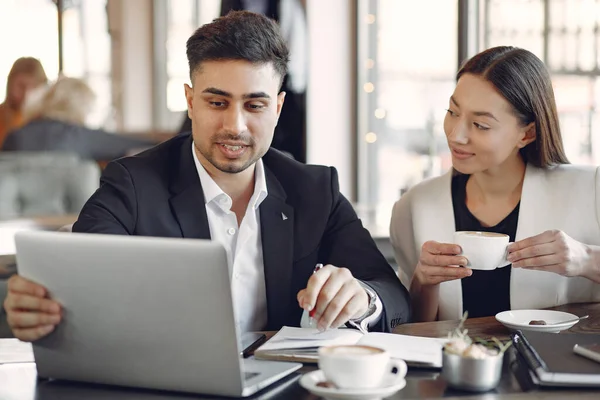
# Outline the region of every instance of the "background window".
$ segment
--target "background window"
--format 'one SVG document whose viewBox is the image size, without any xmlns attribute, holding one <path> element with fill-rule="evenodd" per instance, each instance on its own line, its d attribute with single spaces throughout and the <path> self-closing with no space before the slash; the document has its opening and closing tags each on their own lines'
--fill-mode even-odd
<svg viewBox="0 0 600 400">
<path fill-rule="evenodd" d="M 57 9 L 53 1 L 49 0 L 3 0 L 0 15 L 0 37 L 2 37 L 2 57 L 0 57 L 0 103 L 4 101 L 7 75 L 14 61 L 20 57 L 34 57 L 40 60 L 49 79 L 54 80 L 58 75 L 59 66 L 58 55 L 58 34 Z"/>
<path fill-rule="evenodd" d="M 439 175 L 450 167 L 450 159 L 442 126 L 449 98 L 454 88 L 458 49 L 458 1 L 450 0 L 407 1 L 387 0 L 360 0 L 358 14 L 358 62 L 357 66 L 358 84 L 358 201 L 364 205 L 379 206 L 375 221 L 369 221 L 380 225 L 388 225 L 392 205 L 406 189 L 428 177 Z"/>
<path fill-rule="evenodd" d="M 112 105 L 111 76 L 111 40 L 108 28 L 106 0 L 72 0 L 64 2 L 62 18 L 63 24 L 63 74 L 70 77 L 76 77 L 84 79 L 96 94 L 96 101 L 95 106 L 87 122 L 92 126 L 114 128 L 114 113 Z"/>
<path fill-rule="evenodd" d="M 220 11 L 220 1 L 184 0 L 153 0 L 154 11 L 155 77 L 156 93 L 154 97 L 155 119 L 154 123 L 158 129 L 178 129 L 183 121 L 187 107 L 184 92 L 184 83 L 190 83 L 189 74 L 189 68 L 186 55 L 186 42 L 197 28 L 217 17 Z"/>
<path fill-rule="evenodd" d="M 106 0 L 71 0 L 63 2 L 62 25 L 63 75 L 84 79 L 96 93 L 96 106 L 88 121 L 92 125 L 110 125 L 112 115 L 111 98 L 111 86 L 110 37 L 108 30 L 106 7 Z M 2 41 L 3 55 L 0 59 L 0 103 L 4 100 L 7 75 L 14 61 L 19 57 L 30 56 L 40 60 L 50 81 L 56 80 L 59 75 L 59 49 L 58 10 L 54 0 L 3 0 L 0 16 L 0 37 L 10 38 Z"/>
<path fill-rule="evenodd" d="M 196 0 L 169 0 L 167 9 L 168 23 L 167 39 L 166 41 L 167 61 L 166 65 L 167 81 L 166 91 L 167 95 L 167 107 L 169 111 L 176 112 L 181 112 L 187 110 L 187 107 L 183 88 L 185 83 L 189 83 L 189 78 L 188 65 L 186 55 L 186 41 L 198 26 L 198 14 L 196 10 L 197 4 Z"/>
<path fill-rule="evenodd" d="M 359 0 L 357 15 L 358 48 L 357 53 L 357 93 L 358 211 L 368 224 L 387 225 L 393 203 L 409 188 L 424 179 L 444 173 L 452 166 L 443 129 L 443 120 L 449 97 L 454 89 L 459 60 L 459 39 L 462 44 L 460 52 L 467 58 L 484 49 L 500 45 L 510 45 L 524 48 L 534 53 L 545 62 L 551 73 L 566 153 L 572 163 L 600 165 L 600 135 L 592 133 L 600 129 L 600 112 L 597 105 L 600 101 L 600 2 L 592 0 L 434 0 L 420 2 L 387 0 Z M 377 215 L 367 215 L 365 209 L 371 211 Z"/>
<path fill-rule="evenodd" d="M 544 61 L 551 73 L 565 150 L 570 161 L 577 164 L 600 164 L 600 139 L 592 133 L 600 128 L 600 114 L 597 108 L 600 98 L 599 38 L 600 4 L 593 0 L 486 0 L 481 2 L 484 8 L 482 24 L 484 34 L 483 49 L 499 45 L 511 45 L 524 48 L 534 53 Z"/>
</svg>

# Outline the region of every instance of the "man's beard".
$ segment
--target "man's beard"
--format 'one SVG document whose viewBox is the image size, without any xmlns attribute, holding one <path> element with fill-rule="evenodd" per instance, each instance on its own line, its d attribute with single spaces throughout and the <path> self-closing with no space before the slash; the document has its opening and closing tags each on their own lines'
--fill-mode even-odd
<svg viewBox="0 0 600 400">
<path fill-rule="evenodd" d="M 216 156 L 213 156 L 212 148 L 207 151 L 205 151 L 195 143 L 195 147 L 210 164 L 220 171 L 225 173 L 234 174 L 242 172 L 251 166 L 261 158 L 267 151 L 257 153 L 247 161 L 240 165 L 238 164 L 240 160 L 234 160 L 223 162 L 218 162 Z M 239 142 L 247 147 L 246 151 L 249 151 L 255 148 L 255 139 L 248 135 L 216 134 L 211 139 L 211 143 L 219 146 L 218 142 L 231 141 Z M 220 151 L 215 148 L 214 152 Z"/>
</svg>

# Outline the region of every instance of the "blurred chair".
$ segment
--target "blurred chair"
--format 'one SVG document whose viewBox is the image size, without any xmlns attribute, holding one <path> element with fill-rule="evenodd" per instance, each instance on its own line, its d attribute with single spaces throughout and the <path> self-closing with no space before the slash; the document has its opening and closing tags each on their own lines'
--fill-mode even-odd
<svg viewBox="0 0 600 400">
<path fill-rule="evenodd" d="M 96 162 L 80 159 L 77 155 L 62 153 L 30 153 L 26 152 L 12 153 L 1 152 L 0 157 L 0 219 L 6 219 L 26 217 L 72 214 L 77 214 L 88 199 L 99 186 L 100 170 Z"/>
</svg>

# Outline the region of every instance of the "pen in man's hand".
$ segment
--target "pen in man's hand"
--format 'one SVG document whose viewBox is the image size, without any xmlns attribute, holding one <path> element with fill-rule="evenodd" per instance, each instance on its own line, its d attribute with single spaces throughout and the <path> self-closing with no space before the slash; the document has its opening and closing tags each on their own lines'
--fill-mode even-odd
<svg viewBox="0 0 600 400">
<path fill-rule="evenodd" d="M 309 313 L 309 325 L 312 326 L 313 326 L 314 319 L 313 318 L 315 314 L 316 310 L 316 304 L 315 304 Z M 319 270 L 323 268 L 323 264 L 319 263 L 317 263 L 313 271 L 313 274 L 317 273 Z"/>
</svg>

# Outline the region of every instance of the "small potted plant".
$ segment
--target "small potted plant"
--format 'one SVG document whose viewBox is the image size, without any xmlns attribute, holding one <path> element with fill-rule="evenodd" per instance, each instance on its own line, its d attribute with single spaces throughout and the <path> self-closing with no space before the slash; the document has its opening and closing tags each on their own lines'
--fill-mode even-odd
<svg viewBox="0 0 600 400">
<path fill-rule="evenodd" d="M 448 341 L 443 348 L 443 356 L 442 375 L 450 387 L 471 391 L 487 391 L 496 388 L 501 378 L 504 352 L 512 345 L 510 341 L 504 344 L 494 336 L 491 340 L 471 339 L 468 334 L 468 330 L 463 327 L 469 313 L 465 312 L 456 329 L 448 334 Z"/>
</svg>

